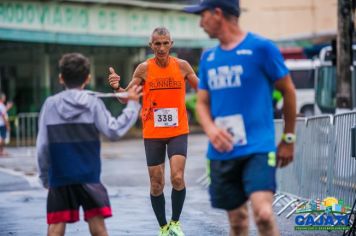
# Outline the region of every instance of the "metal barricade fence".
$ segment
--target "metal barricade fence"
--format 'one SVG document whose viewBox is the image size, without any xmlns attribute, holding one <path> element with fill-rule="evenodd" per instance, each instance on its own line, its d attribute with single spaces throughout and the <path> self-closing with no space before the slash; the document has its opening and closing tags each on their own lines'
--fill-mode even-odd
<svg viewBox="0 0 356 236">
<path fill-rule="evenodd" d="M 31 146 L 35 145 L 38 131 L 38 113 L 19 113 L 16 118 L 15 120 L 16 136 L 16 146 Z"/>
<path fill-rule="evenodd" d="M 303 187 L 301 188 L 298 196 L 308 199 L 322 199 L 327 197 L 327 175 L 329 167 L 329 162 L 331 154 L 333 129 L 332 122 L 332 116 L 327 115 L 325 116 L 320 116 L 308 118 L 306 124 L 302 137 L 304 142 L 302 155 L 300 156 L 302 167 L 300 174 Z"/>
<path fill-rule="evenodd" d="M 305 127 L 306 118 L 298 118 L 296 122 L 296 135 L 298 139 L 295 146 L 294 151 L 294 158 L 293 165 L 289 165 L 286 167 L 277 170 L 276 179 L 277 177 L 277 187 L 279 192 L 284 192 L 292 194 L 297 196 L 300 194 L 301 184 L 301 175 L 303 163 L 300 159 L 303 149 L 303 142 L 304 138 L 303 138 Z M 281 139 L 282 134 L 284 125 L 283 120 L 275 120 L 275 138 L 276 146 L 278 145 Z"/>
<path fill-rule="evenodd" d="M 327 196 L 327 190 L 326 183 L 328 172 L 330 168 L 329 161 L 332 148 L 332 137 L 333 133 L 332 116 L 326 115 L 309 118 L 305 120 L 298 118 L 296 125 L 296 130 L 297 140 L 294 151 L 294 161 L 288 166 L 281 169 L 277 169 L 277 177 L 278 193 L 275 198 L 274 206 L 279 200 L 283 208 L 276 215 L 280 215 L 285 211 L 289 209 L 289 213 L 285 216 L 288 218 L 296 211 L 298 207 L 304 204 L 311 199 L 319 199 Z M 280 125 L 281 121 L 275 121 L 277 132 L 282 132 Z M 278 135 L 281 135 L 276 133 L 276 142 L 279 142 Z"/>
<path fill-rule="evenodd" d="M 328 181 L 329 186 L 328 191 L 330 196 L 334 196 L 340 199 L 344 200 L 345 204 L 352 206 L 356 196 L 356 161 L 351 155 L 351 128 L 356 125 L 356 112 L 352 112 L 348 113 L 339 114 L 335 115 L 333 124 L 335 128 L 335 132 L 333 136 L 334 140 L 333 152 L 330 158 L 330 171 Z"/>
<path fill-rule="evenodd" d="M 293 163 L 283 168 L 278 168 L 276 172 L 277 190 L 273 204 L 273 206 L 279 205 L 281 208 L 277 213 L 277 215 L 281 215 L 284 212 L 289 209 L 289 212 L 286 217 L 289 218 L 295 211 L 300 204 L 304 204 L 305 200 L 300 198 L 299 196 L 302 186 L 302 180 L 301 173 L 303 169 L 303 162 L 301 158 L 303 153 L 304 141 L 305 126 L 306 120 L 305 118 L 298 118 L 296 122 L 296 131 L 297 141 L 295 145 L 294 152 L 294 159 Z M 283 120 L 275 120 L 275 142 L 277 147 L 281 140 L 284 128 L 284 124 Z"/>
<path fill-rule="evenodd" d="M 306 119 L 305 128 L 302 123 L 297 121 L 296 131 L 297 137 L 297 142 L 295 146 L 295 158 L 292 164 L 284 168 L 277 170 L 277 177 L 278 193 L 275 197 L 274 205 L 279 201 L 283 208 L 276 214 L 280 215 L 289 208 L 291 210 L 285 217 L 290 217 L 300 205 L 305 203 L 310 200 L 323 199 L 327 197 L 334 197 L 340 200 L 343 200 L 345 204 L 350 205 L 354 202 L 356 195 L 356 160 L 351 157 L 351 128 L 356 125 L 356 112 L 350 112 L 333 116 L 328 115 L 313 117 Z M 276 143 L 280 141 L 280 136 L 283 131 L 283 123 L 280 119 L 275 121 L 276 133 Z M 317 216 L 322 217 L 323 213 Z"/>
</svg>

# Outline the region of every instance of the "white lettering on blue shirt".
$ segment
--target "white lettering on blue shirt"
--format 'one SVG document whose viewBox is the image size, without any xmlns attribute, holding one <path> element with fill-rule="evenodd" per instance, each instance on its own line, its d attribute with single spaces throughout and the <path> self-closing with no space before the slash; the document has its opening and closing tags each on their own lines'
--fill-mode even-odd
<svg viewBox="0 0 356 236">
<path fill-rule="evenodd" d="M 243 67 L 240 65 L 236 65 L 232 66 L 222 66 L 215 68 L 209 69 L 208 72 L 208 82 L 210 89 L 214 90 L 227 88 L 240 87 L 241 85 L 241 81 L 240 77 L 243 73 Z"/>
<path fill-rule="evenodd" d="M 236 53 L 238 55 L 253 55 L 253 51 L 248 49 L 240 49 L 242 50 L 237 50 Z"/>
</svg>

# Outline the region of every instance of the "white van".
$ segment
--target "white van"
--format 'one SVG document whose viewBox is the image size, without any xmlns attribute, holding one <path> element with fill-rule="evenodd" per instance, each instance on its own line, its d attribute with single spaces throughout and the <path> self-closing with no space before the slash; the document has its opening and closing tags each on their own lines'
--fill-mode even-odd
<svg viewBox="0 0 356 236">
<path fill-rule="evenodd" d="M 315 90 L 314 89 L 314 74 L 316 65 L 318 62 L 314 60 L 306 59 L 287 59 L 285 62 L 289 70 L 296 89 L 296 98 L 297 114 L 300 114 L 304 116 L 310 116 L 314 115 Z"/>
<path fill-rule="evenodd" d="M 336 66 L 332 64 L 332 46 L 327 46 L 322 48 L 319 54 L 319 64 L 316 68 L 316 78 L 315 89 L 316 93 L 315 106 L 315 114 L 319 115 L 322 114 L 333 114 L 337 112 L 337 71 Z M 355 59 L 356 51 L 356 44 L 354 44 L 352 48 L 353 48 L 353 60 L 351 74 L 351 89 L 352 109 L 356 110 L 356 57 Z"/>
</svg>

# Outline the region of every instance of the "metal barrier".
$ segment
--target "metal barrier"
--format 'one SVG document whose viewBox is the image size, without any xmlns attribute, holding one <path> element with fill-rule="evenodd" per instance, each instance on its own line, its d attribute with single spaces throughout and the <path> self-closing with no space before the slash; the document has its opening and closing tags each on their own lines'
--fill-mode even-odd
<svg viewBox="0 0 356 236">
<path fill-rule="evenodd" d="M 16 136 L 16 146 L 31 146 L 35 145 L 38 131 L 38 113 L 19 113 L 16 118 L 15 120 Z"/>
<path fill-rule="evenodd" d="M 332 141 L 331 139 L 333 130 L 332 123 L 332 116 L 327 115 L 325 116 L 320 116 L 308 118 L 306 124 L 305 131 L 301 136 L 304 142 L 303 145 L 303 151 L 301 157 L 302 164 L 301 179 L 303 187 L 297 196 L 308 199 L 315 199 L 327 197 L 327 192 L 326 183 L 329 163 L 332 145 Z"/>
<path fill-rule="evenodd" d="M 303 163 L 300 158 L 303 150 L 303 142 L 302 135 L 304 134 L 306 118 L 298 118 L 296 122 L 296 134 L 298 141 L 295 146 L 294 151 L 294 165 L 289 165 L 281 169 L 278 169 L 276 177 L 278 185 L 278 191 L 285 192 L 298 196 L 300 192 L 301 186 L 301 175 L 303 167 Z M 284 125 L 283 120 L 275 120 L 275 140 L 277 146 L 281 139 L 282 134 Z"/>
<path fill-rule="evenodd" d="M 303 159 L 302 158 L 304 144 L 304 140 L 303 136 L 305 131 L 306 118 L 298 118 L 296 122 L 296 131 L 297 141 L 295 145 L 294 152 L 294 158 L 293 165 L 289 165 L 286 167 L 277 170 L 276 174 L 277 186 L 277 194 L 275 195 L 275 199 L 273 203 L 273 206 L 279 205 L 281 208 L 277 213 L 277 215 L 281 215 L 281 214 L 289 209 L 290 211 L 286 217 L 289 218 L 296 210 L 299 205 L 305 204 L 306 200 L 299 197 L 301 189 L 305 186 L 302 186 Z M 276 146 L 280 143 L 281 137 L 284 129 L 284 125 L 283 120 L 275 120 L 275 140 Z"/>
<path fill-rule="evenodd" d="M 340 199 L 343 199 L 346 204 L 352 205 L 355 199 L 356 195 L 356 160 L 352 158 L 351 151 L 351 129 L 355 126 L 356 122 L 356 112 L 349 112 L 351 113 L 346 113 L 335 115 L 334 120 L 335 133 L 333 137 L 334 137 L 334 155 L 330 156 L 331 161 L 330 162 L 331 168 L 329 186 L 329 195 L 334 196 Z"/>
<path fill-rule="evenodd" d="M 345 204 L 352 205 L 355 199 L 356 193 L 356 160 L 351 157 L 351 128 L 355 126 L 356 122 L 356 112 L 350 112 L 333 116 L 329 115 L 307 118 L 304 128 L 302 123 L 298 120 L 296 125 L 297 141 L 295 148 L 295 158 L 292 164 L 285 168 L 278 169 L 277 174 L 277 178 L 278 192 L 275 196 L 274 206 L 279 202 L 282 208 L 277 214 L 279 215 L 288 209 L 292 210 L 285 217 L 289 217 L 294 213 L 298 206 L 304 204 L 308 201 L 312 200 L 323 199 L 328 196 L 343 200 Z M 278 142 L 283 128 L 283 122 L 280 120 L 275 121 L 276 131 L 276 142 Z M 322 217 L 322 214 L 316 217 Z"/>
</svg>

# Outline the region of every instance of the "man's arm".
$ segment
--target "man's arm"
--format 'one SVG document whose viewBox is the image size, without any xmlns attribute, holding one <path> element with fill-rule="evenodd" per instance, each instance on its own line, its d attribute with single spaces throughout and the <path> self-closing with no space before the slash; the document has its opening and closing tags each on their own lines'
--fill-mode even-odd
<svg viewBox="0 0 356 236">
<path fill-rule="evenodd" d="M 108 78 L 108 81 L 110 85 L 115 92 L 125 92 L 127 91 L 135 85 L 139 85 L 146 79 L 147 69 L 147 62 L 142 62 L 144 63 L 139 64 L 135 70 L 132 79 L 128 85 L 125 89 L 120 86 L 120 76 L 116 73 L 112 67 L 110 67 L 110 74 Z M 118 100 L 122 103 L 126 104 L 127 103 L 127 99 L 118 98 Z"/>
<path fill-rule="evenodd" d="M 283 95 L 283 117 L 285 124 L 284 129 L 284 133 L 293 133 L 293 135 L 295 131 L 296 111 L 296 98 L 294 85 L 289 74 L 283 78 L 276 81 L 275 84 L 275 88 L 279 90 Z M 278 146 L 277 154 L 278 160 L 278 166 L 283 167 L 289 164 L 293 160 L 294 144 L 288 144 L 283 141 L 282 140 Z"/>
<path fill-rule="evenodd" d="M 220 152 L 224 152 L 232 150 L 233 146 L 232 137 L 226 130 L 221 129 L 216 126 L 211 116 L 210 105 L 210 97 L 208 91 L 200 89 L 198 91 L 197 110 L 200 122 L 204 130 L 215 149 Z"/>
<path fill-rule="evenodd" d="M 199 80 L 194 71 L 188 62 L 184 60 L 179 59 L 179 66 L 182 73 L 184 75 L 184 79 L 188 81 L 191 87 L 196 91 L 197 91 L 198 84 Z"/>
<path fill-rule="evenodd" d="M 14 105 L 12 101 L 10 101 L 6 103 L 6 111 L 9 111 L 13 106 Z"/>
<path fill-rule="evenodd" d="M 136 68 L 132 76 L 132 79 L 125 89 L 125 91 L 126 91 L 131 88 L 133 87 L 131 86 L 137 85 L 137 86 L 142 84 L 142 82 L 146 80 L 147 68 L 147 62 L 142 62 L 144 63 L 139 64 Z"/>
</svg>

